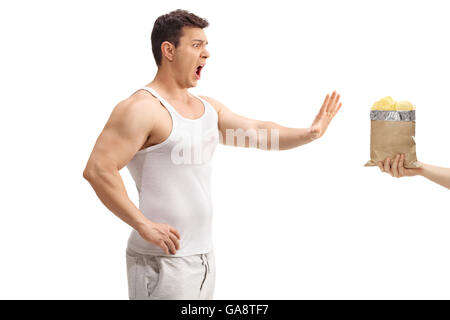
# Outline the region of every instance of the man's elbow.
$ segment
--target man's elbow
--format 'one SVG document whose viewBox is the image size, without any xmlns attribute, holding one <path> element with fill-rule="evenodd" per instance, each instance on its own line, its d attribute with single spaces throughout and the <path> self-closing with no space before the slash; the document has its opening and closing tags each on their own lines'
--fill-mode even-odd
<svg viewBox="0 0 450 320">
<path fill-rule="evenodd" d="M 119 170 L 115 162 L 101 159 L 103 160 L 88 161 L 88 162 L 83 172 L 83 177 L 90 182 L 94 180 L 103 179 L 108 179 L 111 175 L 115 175 Z"/>
<path fill-rule="evenodd" d="M 88 162 L 83 172 L 83 178 L 89 181 L 98 176 L 103 172 L 107 170 L 106 169 L 105 166 L 97 162 Z"/>
<path fill-rule="evenodd" d="M 93 174 L 93 170 L 89 167 L 87 165 L 83 172 L 83 178 L 87 180 L 88 181 L 92 178 Z"/>
</svg>

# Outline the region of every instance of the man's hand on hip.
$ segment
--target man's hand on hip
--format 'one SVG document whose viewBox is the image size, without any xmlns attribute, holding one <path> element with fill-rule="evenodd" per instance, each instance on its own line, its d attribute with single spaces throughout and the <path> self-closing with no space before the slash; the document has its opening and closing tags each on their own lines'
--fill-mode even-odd
<svg viewBox="0 0 450 320">
<path fill-rule="evenodd" d="M 169 250 L 171 254 L 175 254 L 180 247 L 179 243 L 180 235 L 178 231 L 174 228 L 167 224 L 163 224 L 154 222 L 149 222 L 139 229 L 138 232 L 142 238 L 162 248 L 166 254 L 169 254 Z"/>
</svg>

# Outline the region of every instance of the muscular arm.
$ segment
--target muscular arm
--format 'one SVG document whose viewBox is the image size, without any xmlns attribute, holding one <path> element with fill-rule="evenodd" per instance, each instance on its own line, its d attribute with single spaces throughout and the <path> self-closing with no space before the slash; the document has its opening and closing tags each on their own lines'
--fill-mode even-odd
<svg viewBox="0 0 450 320">
<path fill-rule="evenodd" d="M 103 204 L 118 217 L 137 231 L 142 238 L 160 247 L 167 254 L 175 254 L 179 247 L 180 233 L 170 225 L 150 221 L 133 203 L 129 198 L 119 172 L 132 158 L 145 142 L 152 131 L 155 121 L 155 108 L 147 101 L 135 101 L 125 100 L 116 106 L 97 140 L 83 173 L 83 177 L 88 181 Z"/>
<path fill-rule="evenodd" d="M 282 150 L 291 149 L 308 143 L 322 136 L 326 130 L 331 120 L 341 107 L 339 100 L 339 95 L 335 91 L 331 96 L 327 95 L 319 112 L 310 127 L 306 128 L 291 128 L 283 126 L 271 121 L 263 121 L 249 118 L 236 114 L 223 104 L 213 98 L 201 96 L 206 100 L 215 108 L 218 113 L 219 119 L 219 129 L 221 137 L 221 143 L 225 145 L 233 146 L 258 148 L 264 150 Z"/>
<path fill-rule="evenodd" d="M 150 108 L 142 103 L 132 103 L 125 100 L 117 105 L 112 112 L 106 124 L 96 142 L 83 173 L 83 176 L 90 184 L 103 204 L 118 217 L 132 227 L 137 230 L 148 223 L 148 220 L 129 198 L 122 179 L 119 172 L 129 161 L 145 142 L 153 126 Z"/>
</svg>

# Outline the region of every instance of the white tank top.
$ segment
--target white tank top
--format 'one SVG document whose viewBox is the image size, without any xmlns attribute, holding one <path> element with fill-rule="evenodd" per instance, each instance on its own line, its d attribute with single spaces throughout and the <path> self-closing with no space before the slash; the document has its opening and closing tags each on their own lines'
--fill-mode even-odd
<svg viewBox="0 0 450 320">
<path fill-rule="evenodd" d="M 168 138 L 160 143 L 138 151 L 126 166 L 135 182 L 139 196 L 139 208 L 144 215 L 153 222 L 166 223 L 177 229 L 180 234 L 180 248 L 174 256 L 184 256 L 210 252 L 213 248 L 212 235 L 212 220 L 213 208 L 210 189 L 211 171 L 211 158 L 219 141 L 218 118 L 216 110 L 205 100 L 195 95 L 190 94 L 200 100 L 204 106 L 204 112 L 200 118 L 194 119 L 188 119 L 182 116 L 152 88 L 144 87 L 138 90 L 146 90 L 158 99 L 168 111 L 172 119 L 172 130 Z M 130 249 L 143 254 L 166 256 L 164 252 L 160 247 L 145 240 L 134 229 L 130 235 L 127 245 Z"/>
</svg>

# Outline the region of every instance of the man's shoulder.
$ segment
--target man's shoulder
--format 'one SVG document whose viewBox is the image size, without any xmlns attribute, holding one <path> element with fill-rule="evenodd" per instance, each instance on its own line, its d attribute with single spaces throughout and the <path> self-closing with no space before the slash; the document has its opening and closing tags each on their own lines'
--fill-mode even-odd
<svg viewBox="0 0 450 320">
<path fill-rule="evenodd" d="M 200 97 L 208 102 L 216 111 L 218 113 L 220 112 L 222 104 L 219 101 L 208 96 L 199 95 L 199 97 Z"/>
<path fill-rule="evenodd" d="M 122 125 L 128 125 L 134 123 L 143 123 L 150 124 L 157 120 L 159 116 L 158 104 L 159 102 L 157 99 L 150 95 L 151 97 L 146 96 L 139 93 L 135 93 L 119 102 L 116 105 L 112 110 L 110 120 L 116 123 L 122 123 Z"/>
<path fill-rule="evenodd" d="M 142 92 L 143 90 L 136 92 L 127 98 L 124 99 L 117 104 L 115 108 L 123 109 L 123 112 L 141 113 L 145 113 L 145 114 L 154 112 L 158 109 L 159 101 L 155 97 L 150 94 L 146 94 Z"/>
</svg>

